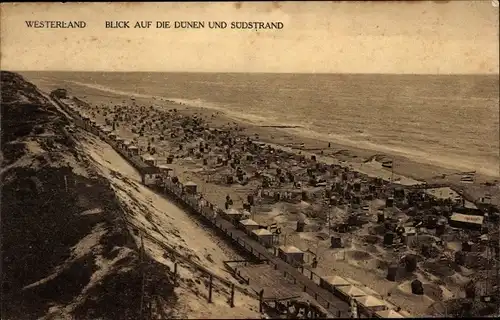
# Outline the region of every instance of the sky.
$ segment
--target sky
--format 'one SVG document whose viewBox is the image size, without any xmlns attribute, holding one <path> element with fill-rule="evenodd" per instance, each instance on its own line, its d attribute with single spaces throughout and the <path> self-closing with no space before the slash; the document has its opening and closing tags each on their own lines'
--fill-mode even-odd
<svg viewBox="0 0 500 320">
<path fill-rule="evenodd" d="M 53 3 L 1 4 L 1 27 L 0 62 L 2 70 L 25 71 L 128 71 L 207 72 L 383 73 L 410 74 L 499 74 L 499 7 L 494 7 L 491 0 L 479 1 L 420 1 L 374 2 L 341 1 L 337 2 L 182 3 Z M 105 29 L 105 20 L 130 20 L 132 24 L 139 20 L 188 21 L 244 21 L 283 22 L 283 30 L 185 29 Z M 84 20 L 87 24 L 86 29 L 34 29 L 26 27 L 25 20 Z"/>
</svg>

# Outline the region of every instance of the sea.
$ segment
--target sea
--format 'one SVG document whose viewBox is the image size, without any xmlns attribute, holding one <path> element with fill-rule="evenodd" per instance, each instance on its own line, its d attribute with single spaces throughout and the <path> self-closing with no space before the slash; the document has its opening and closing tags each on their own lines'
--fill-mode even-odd
<svg viewBox="0 0 500 320">
<path fill-rule="evenodd" d="M 222 112 L 235 119 L 266 126 L 289 126 L 291 133 L 341 144 L 369 149 L 379 153 L 403 155 L 416 161 L 463 171 L 475 171 L 491 176 L 499 177 L 499 75 L 398 75 L 376 74 L 309 74 L 233 73 L 175 73 L 115 72 L 21 72 L 25 78 L 43 89 L 86 87 L 97 89 L 106 92 L 135 95 L 139 97 L 160 97 L 193 106 L 207 108 Z"/>
</svg>

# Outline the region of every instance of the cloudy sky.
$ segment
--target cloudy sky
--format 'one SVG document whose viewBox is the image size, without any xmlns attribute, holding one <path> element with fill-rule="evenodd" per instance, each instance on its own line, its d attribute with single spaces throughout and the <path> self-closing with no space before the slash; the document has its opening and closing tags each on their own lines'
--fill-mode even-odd
<svg viewBox="0 0 500 320">
<path fill-rule="evenodd" d="M 355 2 L 231 3 L 142 3 L 112 4 L 98 3 L 76 4 L 45 3 L 29 4 L 1 4 L 1 66 L 2 70 L 154 71 L 246 72 L 417 73 L 499 73 L 499 10 L 490 0 L 480 1 Z M 105 29 L 105 20 L 119 20 L 182 21 L 280 21 L 284 23 L 284 30 L 263 30 L 259 32 L 252 30 L 170 29 Z M 86 29 L 31 29 L 26 27 L 25 20 L 82 20 L 87 22 Z"/>
</svg>

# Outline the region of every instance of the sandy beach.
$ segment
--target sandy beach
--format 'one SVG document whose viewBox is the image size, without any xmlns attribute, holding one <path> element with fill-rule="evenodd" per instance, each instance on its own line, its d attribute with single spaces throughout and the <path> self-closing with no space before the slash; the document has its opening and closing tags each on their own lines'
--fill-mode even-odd
<svg viewBox="0 0 500 320">
<path fill-rule="evenodd" d="M 407 158 L 377 153 L 364 149 L 350 148 L 325 141 L 302 137 L 288 132 L 290 128 L 257 126 L 231 117 L 221 112 L 189 106 L 178 102 L 166 101 L 158 97 L 148 98 L 141 95 L 130 96 L 77 85 L 69 89 L 69 93 L 85 102 L 84 113 L 99 124 L 114 129 L 117 136 L 138 146 L 140 154 L 148 154 L 159 163 L 166 163 L 166 158 L 173 157 L 168 166 L 183 184 L 189 181 L 196 183 L 199 190 L 207 200 L 221 207 L 225 206 L 229 197 L 234 208 L 243 208 L 247 202 L 247 196 L 261 189 L 260 180 L 251 177 L 262 174 L 256 166 L 246 165 L 247 161 L 239 162 L 245 172 L 243 180 L 227 183 L 226 178 L 238 171 L 217 163 L 221 161 L 222 144 L 210 145 L 204 139 L 194 138 L 196 129 L 199 124 L 231 133 L 229 143 L 241 144 L 246 137 L 262 143 L 262 147 L 285 151 L 303 158 L 316 158 L 319 162 L 329 165 L 338 165 L 371 177 L 376 177 L 408 186 L 424 183 L 443 183 L 465 192 L 471 201 L 476 201 L 486 193 L 491 193 L 493 203 L 499 202 L 498 181 L 493 177 L 477 175 L 474 184 L 462 184 L 457 171 L 411 161 Z M 430 259 L 422 258 L 419 270 L 410 277 L 394 283 L 384 278 L 389 262 L 401 260 L 406 255 L 418 255 L 420 243 L 415 247 L 408 247 L 402 251 L 389 251 L 379 244 L 370 244 L 366 241 L 377 234 L 373 226 L 373 222 L 347 235 L 329 231 L 328 225 L 341 222 L 348 217 L 343 209 L 335 211 L 325 226 L 325 207 L 313 200 L 294 204 L 262 200 L 251 209 L 253 219 L 262 225 L 278 224 L 283 231 L 279 242 L 293 245 L 307 252 L 314 252 L 319 258 L 319 264 L 315 272 L 320 276 L 340 275 L 386 301 L 391 308 L 397 308 L 403 313 L 422 316 L 428 314 L 437 302 L 462 298 L 463 294 L 463 285 L 474 278 L 468 277 L 472 269 L 450 269 L 446 266 L 460 246 L 444 248 L 440 255 Z M 416 296 L 411 293 L 410 282 L 417 279 L 422 282 L 429 292 L 422 296 Z M 442 188 L 428 191 L 438 198 L 456 198 L 457 194 L 450 189 Z M 329 249 L 329 235 L 342 235 L 344 244 L 342 249 Z M 369 202 L 368 220 L 374 221 L 373 213 L 380 211 L 382 203 L 375 201 Z M 270 156 L 275 162 L 266 167 L 268 172 L 287 164 L 280 162 L 280 155 Z M 300 233 L 295 232 L 297 219 L 306 221 L 307 229 Z M 448 269 L 445 281 L 436 273 L 436 267 Z M 204 245 L 192 242 L 188 247 L 199 251 Z M 382 163 L 392 159 L 393 169 L 385 168 Z M 405 215 L 395 211 L 389 214 L 402 219 Z M 179 225 L 177 230 L 183 230 L 188 237 L 190 232 Z M 196 152 L 198 148 L 208 155 Z M 426 263 L 435 264 L 426 268 Z M 218 133 L 213 131 L 216 141 Z M 434 236 L 423 236 L 432 238 L 439 239 Z M 166 220 L 162 225 L 170 224 Z"/>
<path fill-rule="evenodd" d="M 58 88 L 58 84 L 63 87 L 68 87 L 69 91 L 92 104 L 99 105 L 110 105 L 135 102 L 135 105 L 152 106 L 159 107 L 166 110 L 175 109 L 187 115 L 198 115 L 211 126 L 218 127 L 237 125 L 243 135 L 254 137 L 258 136 L 260 141 L 275 145 L 284 146 L 297 152 L 313 153 L 322 158 L 324 162 L 347 163 L 359 171 L 368 170 L 371 174 L 389 179 L 394 172 L 394 178 L 406 179 L 411 184 L 424 182 L 449 184 L 460 190 L 465 190 L 472 197 L 477 199 L 488 192 L 492 195 L 492 204 L 500 205 L 499 177 L 476 173 L 474 184 L 465 184 L 460 181 L 462 171 L 413 160 L 409 158 L 395 154 L 379 152 L 372 150 L 343 145 L 330 141 L 305 137 L 292 126 L 261 126 L 253 124 L 249 121 L 245 121 L 244 116 L 228 114 L 221 110 L 214 110 L 210 108 L 196 107 L 181 100 L 175 101 L 170 101 L 158 96 L 152 96 L 138 93 L 131 96 L 130 92 L 113 90 L 98 85 L 94 86 L 76 82 L 68 82 L 64 84 L 60 83 L 45 87 L 51 90 Z M 380 160 L 393 160 L 393 171 L 382 168 Z M 366 160 L 376 157 L 379 161 L 366 163 Z"/>
</svg>

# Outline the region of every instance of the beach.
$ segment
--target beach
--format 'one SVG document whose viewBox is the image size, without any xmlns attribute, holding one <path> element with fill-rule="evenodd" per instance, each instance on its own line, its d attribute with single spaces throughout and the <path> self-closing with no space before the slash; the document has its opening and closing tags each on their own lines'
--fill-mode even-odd
<svg viewBox="0 0 500 320">
<path fill-rule="evenodd" d="M 498 152 L 499 118 L 498 102 L 499 90 L 496 76 L 470 75 L 441 76 L 433 75 L 265 74 L 185 73 L 105 73 L 99 72 L 73 73 L 43 72 L 39 73 L 26 73 L 27 77 L 42 88 L 60 87 L 83 91 L 96 88 L 95 93 L 104 97 L 108 95 L 133 96 L 155 101 L 166 99 L 196 108 L 222 113 L 233 120 L 256 126 L 277 127 L 287 136 L 298 136 L 302 139 L 330 142 L 340 145 L 408 158 L 414 162 L 462 171 L 474 171 L 491 176 L 499 176 Z"/>
<path fill-rule="evenodd" d="M 438 300 L 453 301 L 462 297 L 463 285 L 472 279 L 470 274 L 474 267 L 453 270 L 446 266 L 460 248 L 446 245 L 438 256 L 421 258 L 419 271 L 395 284 L 385 279 L 384 270 L 391 261 L 397 261 L 406 255 L 418 254 L 421 243 L 401 251 L 388 250 L 379 244 L 369 244 L 380 235 L 374 224 L 374 214 L 383 208 L 383 200 L 370 200 L 363 207 L 365 219 L 371 222 L 349 235 L 342 235 L 343 248 L 331 250 L 328 239 L 331 234 L 330 225 L 341 225 L 351 210 L 340 207 L 326 217 L 325 213 L 331 209 L 326 208 L 317 197 L 321 189 L 306 187 L 309 199 L 276 201 L 276 194 L 262 191 L 261 178 L 273 184 L 273 188 L 295 197 L 298 191 L 277 183 L 271 175 L 284 169 L 301 181 L 305 178 L 297 162 L 319 161 L 315 169 L 323 172 L 319 163 L 335 168 L 345 168 L 372 179 L 378 178 L 404 186 L 438 183 L 452 188 L 436 188 L 429 192 L 439 199 L 455 201 L 458 195 L 455 191 L 466 195 L 467 203 L 477 202 L 487 193 L 491 194 L 492 203 L 498 203 L 498 183 L 495 178 L 476 173 L 474 184 L 465 184 L 460 181 L 461 175 L 457 171 L 416 162 L 406 158 L 359 148 L 354 148 L 290 133 L 282 126 L 264 126 L 236 120 L 222 112 L 161 98 L 105 91 L 103 96 L 103 89 L 81 85 L 68 88 L 68 95 L 78 98 L 75 107 L 97 124 L 112 130 L 121 141 L 128 141 L 139 148 L 138 154 L 153 159 L 158 166 L 164 165 L 183 183 L 194 182 L 205 199 L 221 208 L 245 208 L 249 203 L 248 195 L 256 195 L 257 203 L 250 207 L 252 219 L 263 226 L 277 224 L 282 230 L 280 244 L 293 245 L 305 252 L 315 252 L 320 262 L 315 273 L 323 277 L 338 275 L 387 302 L 390 307 L 411 315 L 427 315 Z M 421 281 L 429 292 L 423 296 L 412 296 L 409 283 L 416 280 Z M 413 219 L 398 209 L 394 211 L 383 209 L 386 215 L 405 221 Z M 453 243 L 462 237 L 457 231 L 450 230 L 448 243 Z M 297 220 L 308 224 L 304 232 L 296 232 Z M 439 268 L 447 270 L 444 282 L 436 273 Z M 438 237 L 426 234 L 424 243 L 436 241 Z M 244 140 L 254 140 L 253 147 L 245 147 Z M 261 147 L 262 155 L 255 148 L 255 143 Z M 388 161 L 392 161 L 392 168 L 383 165 Z M 193 244 L 196 250 L 202 250 Z"/>
<path fill-rule="evenodd" d="M 362 138 L 357 142 L 341 143 L 335 138 L 328 140 L 325 135 L 320 134 L 316 131 L 306 131 L 303 125 L 276 121 L 274 115 L 266 121 L 266 117 L 259 116 L 223 108 L 195 99 L 171 99 L 155 94 L 156 79 L 142 80 L 134 86 L 124 84 L 124 80 L 116 82 L 125 90 L 112 89 L 107 86 L 72 80 L 74 76 L 62 73 L 55 76 L 51 73 L 47 75 L 43 73 L 38 74 L 28 73 L 27 77 L 41 88 L 49 91 L 58 88 L 66 88 L 73 94 L 96 104 L 120 104 L 133 98 L 138 105 L 152 105 L 178 109 L 189 114 L 197 114 L 206 119 L 215 126 L 237 123 L 246 135 L 252 136 L 259 135 L 259 140 L 279 145 L 296 146 L 303 145 L 302 149 L 318 153 L 322 150 L 326 156 L 335 160 L 347 161 L 354 165 L 371 167 L 363 162 L 369 158 L 379 154 L 381 158 L 392 160 L 394 174 L 429 183 L 446 183 L 467 191 L 473 197 L 478 198 L 487 193 L 492 195 L 492 203 L 499 204 L 500 200 L 495 182 L 499 178 L 498 147 L 494 147 L 498 142 L 498 109 L 498 104 L 494 105 L 495 95 L 487 95 L 498 90 L 491 82 L 481 78 L 485 89 L 480 92 L 479 97 L 468 99 L 472 101 L 480 101 L 487 108 L 474 116 L 481 116 L 480 121 L 492 121 L 493 130 L 488 124 L 483 134 L 490 134 L 481 140 L 491 144 L 488 161 L 479 157 L 470 165 L 458 156 L 450 156 L 455 161 L 435 161 L 434 156 L 446 159 L 446 155 L 426 152 L 417 155 L 400 152 L 400 148 L 395 148 L 369 142 L 368 146 Z M 474 184 L 460 183 L 461 173 L 465 172 L 476 171 Z M 117 81 L 117 75 L 111 74 L 89 73 L 84 76 L 99 82 L 101 78 L 111 77 L 113 81 Z M 448 93 L 449 103 L 468 101 L 464 98 L 458 100 L 457 93 L 458 87 L 452 87 L 453 96 Z M 369 168 L 376 174 L 388 176 L 388 170 L 381 170 L 380 164 L 375 164 L 375 168 Z M 428 149 L 432 150 L 438 146 L 430 142 L 420 147 L 413 147 L 414 150 Z M 465 91 L 474 89 L 478 84 L 467 83 L 466 87 L 460 90 Z M 148 81 L 153 81 L 151 89 L 146 88 Z M 445 81 L 445 77 L 434 81 L 438 83 Z M 433 100 L 444 100 L 444 98 L 427 98 Z M 416 110 L 405 110 L 409 115 Z M 334 121 L 336 127 L 343 122 Z M 471 156 L 476 150 L 471 146 Z M 203 76 L 199 81 L 205 83 Z M 483 184 L 490 181 L 489 186 Z M 368 93 L 374 93 L 371 88 Z M 283 119 L 287 118 L 284 112 Z"/>
</svg>

